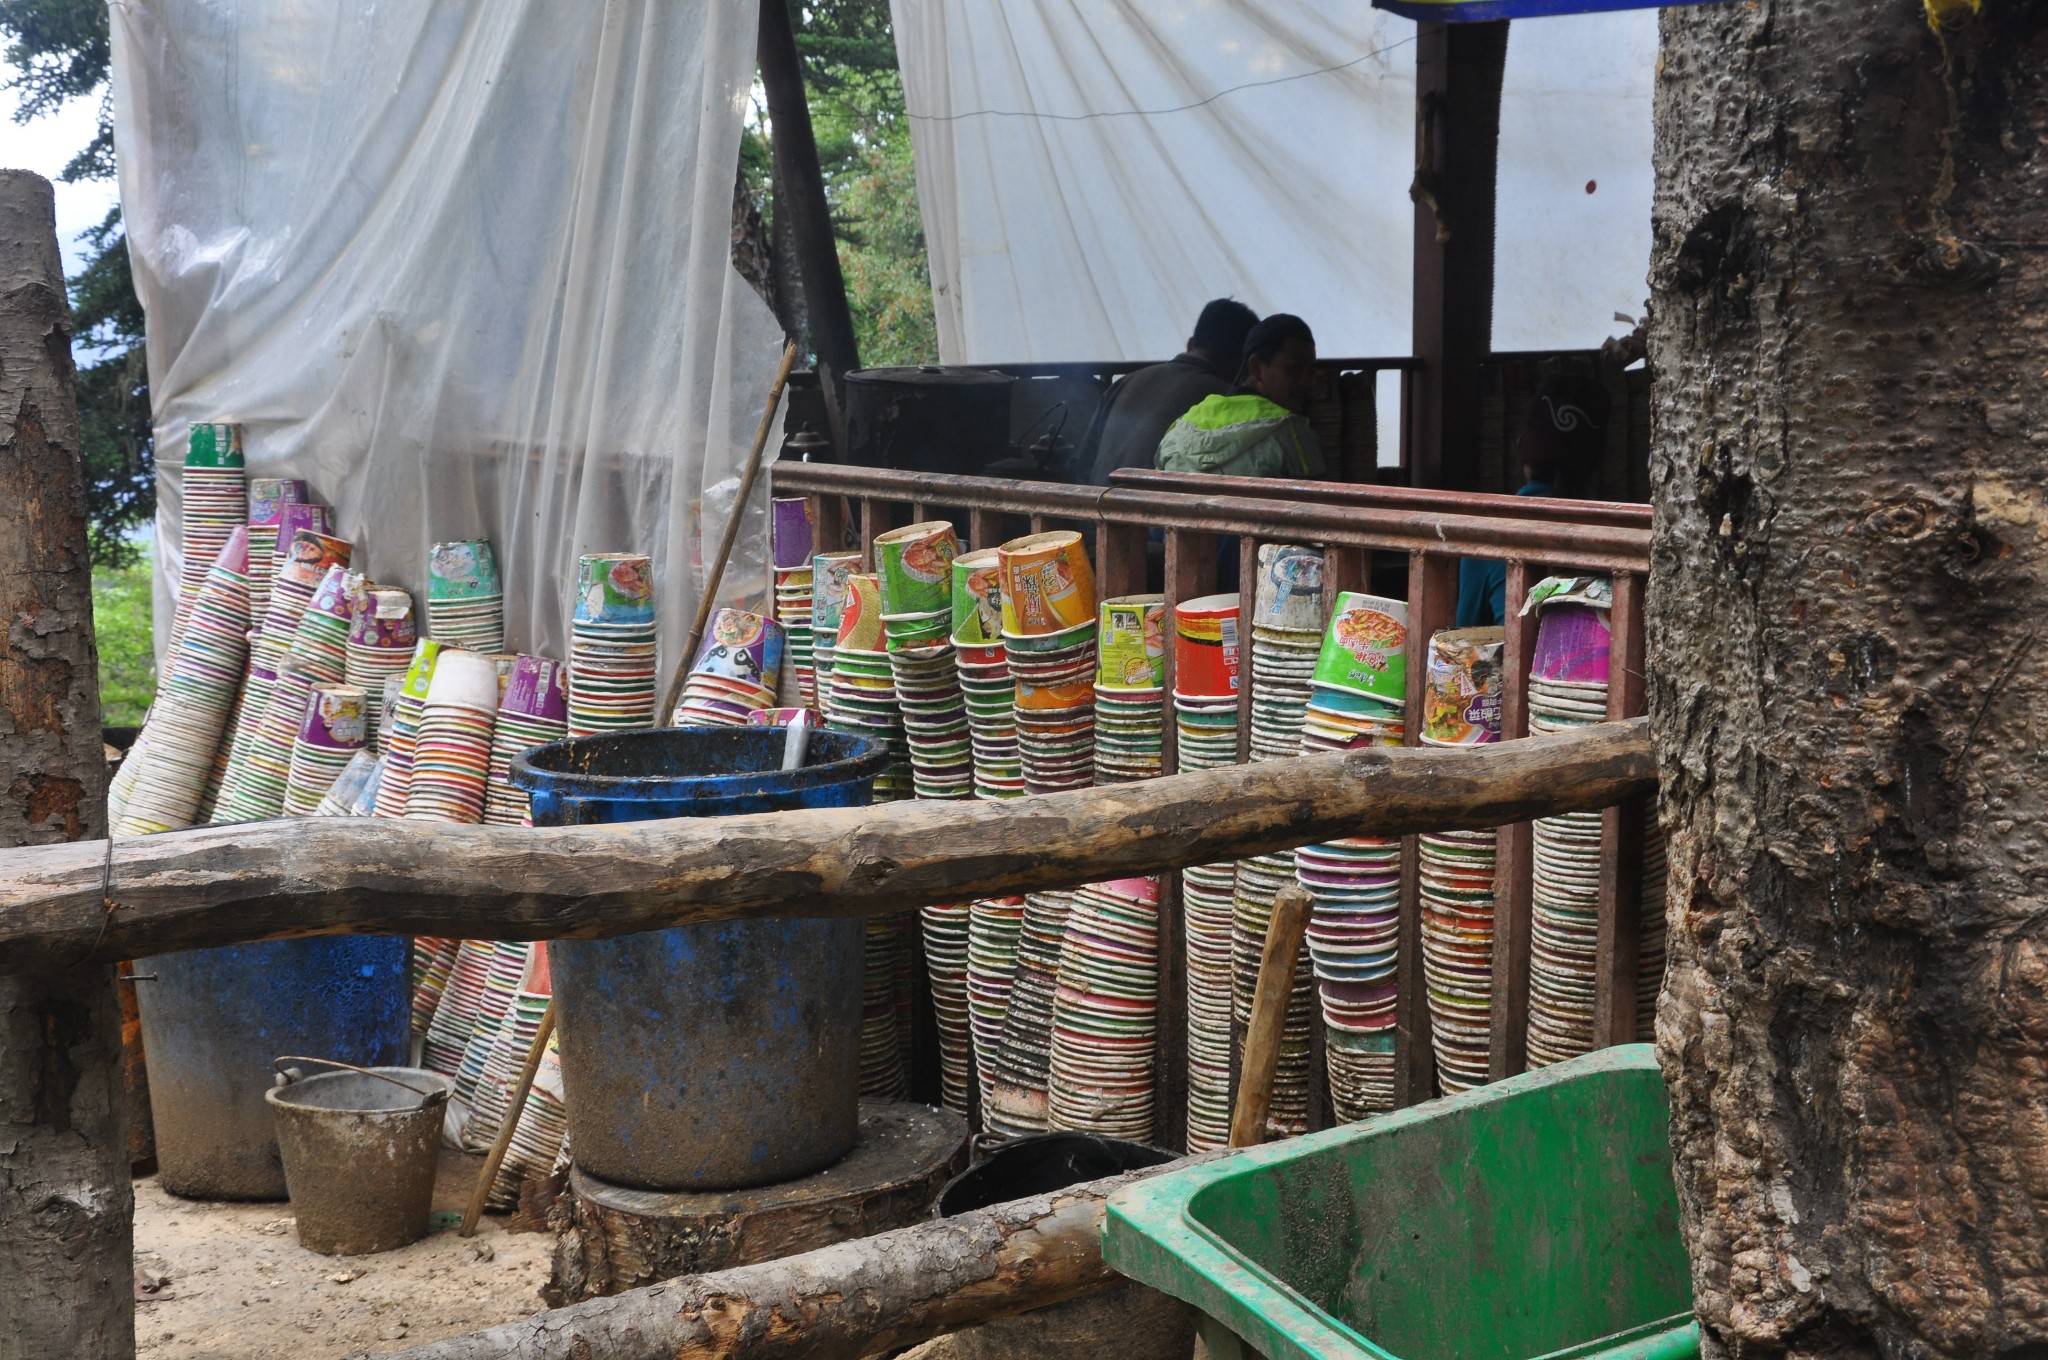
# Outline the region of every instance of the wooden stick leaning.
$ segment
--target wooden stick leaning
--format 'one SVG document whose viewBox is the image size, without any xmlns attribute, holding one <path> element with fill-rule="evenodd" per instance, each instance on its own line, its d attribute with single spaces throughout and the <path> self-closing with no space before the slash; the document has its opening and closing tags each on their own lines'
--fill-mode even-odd
<svg viewBox="0 0 2048 1360">
<path fill-rule="evenodd" d="M 663 723 L 669 722 L 680 697 L 688 671 L 715 607 L 722 581 L 750 497 L 762 466 L 764 449 L 785 388 L 797 356 L 797 344 L 792 340 L 785 345 L 742 476 L 740 485 L 717 550 L 710 563 L 693 624 L 677 660 L 671 680 L 656 717 Z"/>
<path fill-rule="evenodd" d="M 1239 1089 L 1230 1126 L 1229 1147 L 1254 1147 L 1264 1141 L 1275 1080 L 1281 1039 L 1299 957 L 1311 913 L 1313 898 L 1297 884 L 1277 893 L 1265 942 L 1242 1057 Z"/>
<path fill-rule="evenodd" d="M 483 1166 L 460 1227 L 459 1236 L 473 1236 L 531 1091 L 537 1071 L 556 1023 L 556 1006 L 552 995 L 545 1008 L 519 1077 L 510 1095 L 507 1112 Z"/>
</svg>

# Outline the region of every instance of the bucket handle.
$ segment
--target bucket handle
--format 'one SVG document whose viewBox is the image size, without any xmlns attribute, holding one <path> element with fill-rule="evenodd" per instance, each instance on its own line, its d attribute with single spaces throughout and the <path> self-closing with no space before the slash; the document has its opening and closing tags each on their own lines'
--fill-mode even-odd
<svg viewBox="0 0 2048 1360">
<path fill-rule="evenodd" d="M 309 1062 L 346 1070 L 379 1079 L 407 1090 L 421 1098 L 422 1110 L 439 1099 L 444 1101 L 449 1093 L 445 1090 L 424 1091 L 390 1075 L 343 1061 L 304 1055 L 283 1055 L 273 1059 L 273 1067 L 277 1072 L 279 1086 L 287 1086 L 298 1077 L 292 1071 L 279 1068 L 279 1064 L 290 1062 Z"/>
</svg>

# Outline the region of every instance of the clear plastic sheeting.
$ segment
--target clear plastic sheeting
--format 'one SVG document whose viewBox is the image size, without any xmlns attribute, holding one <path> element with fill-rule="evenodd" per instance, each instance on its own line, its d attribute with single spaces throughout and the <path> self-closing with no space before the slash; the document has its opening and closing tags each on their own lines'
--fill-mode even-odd
<svg viewBox="0 0 2048 1360">
<path fill-rule="evenodd" d="M 240 421 L 250 475 L 306 478 L 373 578 L 424 594 L 427 551 L 435 540 L 493 539 L 506 586 L 507 642 L 514 649 L 564 656 L 578 553 L 633 550 L 654 556 L 664 651 L 679 647 L 761 409 L 780 345 L 774 317 L 729 265 L 731 199 L 744 99 L 754 74 L 755 9 L 714 0 L 439 0 L 430 4 L 367 4 L 357 0 L 113 0 L 113 84 L 123 207 L 136 286 L 145 307 L 160 470 L 157 628 L 161 647 L 178 574 L 180 457 L 191 421 Z M 765 477 L 720 595 L 737 602 L 767 600 Z"/>
<path fill-rule="evenodd" d="M 1010 0 L 1000 5 L 892 0 L 934 286 L 941 351 L 947 362 L 1150 360 L 1176 353 L 1206 299 L 1232 294 L 1261 312 L 1294 311 L 1308 319 L 1326 356 L 1398 355 L 1411 350 L 1412 171 L 1415 153 L 1415 24 L 1355 0 L 1270 0 L 1251 6 L 1208 0 Z M 1649 251 L 1651 95 L 1656 39 L 1654 10 L 1518 22 L 1512 27 L 1503 99 L 1495 348 L 1589 347 L 1626 328 L 1611 317 L 1641 309 Z"/>
</svg>

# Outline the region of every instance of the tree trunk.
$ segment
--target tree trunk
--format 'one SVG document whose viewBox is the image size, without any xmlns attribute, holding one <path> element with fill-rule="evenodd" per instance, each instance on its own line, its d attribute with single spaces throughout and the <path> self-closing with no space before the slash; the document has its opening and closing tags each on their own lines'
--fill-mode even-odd
<svg viewBox="0 0 2048 1360">
<path fill-rule="evenodd" d="M 0 618 L 7 630 L 0 675 L 0 847 L 104 837 L 106 779 L 100 727 L 89 564 L 69 321 L 49 182 L 24 171 L 0 171 Z M 133 1353 L 131 1210 L 119 1010 L 112 965 L 73 963 L 0 980 L 0 1358 L 129 1356 Z"/>
<path fill-rule="evenodd" d="M 1670 970 L 1659 1018 L 1685 1227 L 1708 1356 L 2048 1356 L 2048 874 L 2035 725 L 2048 717 L 2048 461 L 2048 352 L 2042 308 L 2048 275 L 2048 12 L 2037 2 L 1943 0 L 1765 0 L 1667 9 L 1657 102 L 1654 297 L 1657 507 L 1650 612 L 1651 707 L 1670 845 Z"/>
</svg>

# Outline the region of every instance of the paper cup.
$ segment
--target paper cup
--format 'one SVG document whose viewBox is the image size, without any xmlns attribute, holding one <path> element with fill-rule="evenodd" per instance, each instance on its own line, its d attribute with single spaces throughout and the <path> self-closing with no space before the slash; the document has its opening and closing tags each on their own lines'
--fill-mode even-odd
<svg viewBox="0 0 2048 1360">
<path fill-rule="evenodd" d="M 387 649 L 410 648 L 417 639 L 412 596 L 405 590 L 374 587 L 365 592 L 365 600 L 352 617 L 349 641 L 357 645 Z"/>
<path fill-rule="evenodd" d="M 1570 602 L 1542 606 L 1532 662 L 1533 677 L 1576 684 L 1609 684 L 1610 678 L 1609 660 L 1611 637 L 1607 611 L 1583 603 Z"/>
<path fill-rule="evenodd" d="M 815 548 L 815 528 L 812 517 L 812 504 L 808 497 L 777 498 L 771 500 L 771 549 L 774 569 L 787 570 L 810 565 Z"/>
<path fill-rule="evenodd" d="M 292 531 L 288 540 L 281 533 L 279 543 L 285 557 L 276 575 L 278 579 L 313 589 L 317 588 L 332 568 L 347 566 L 353 546 L 348 541 L 305 529 Z M 325 510 L 325 507 L 293 507 L 287 507 L 287 516 L 300 509 Z"/>
<path fill-rule="evenodd" d="M 403 677 L 401 695 L 424 701 L 429 693 L 432 678 L 437 668 L 440 656 L 444 649 L 439 642 L 429 639 L 421 639 L 416 642 L 412 661 Z M 495 675 L 493 671 L 493 683 L 495 686 Z"/>
<path fill-rule="evenodd" d="M 875 538 L 874 555 L 883 609 L 886 614 L 922 614 L 948 610 L 951 568 L 959 552 L 959 542 L 950 521 L 927 521 L 896 529 Z"/>
<path fill-rule="evenodd" d="M 1163 687 L 1166 649 L 1164 595 L 1150 594 L 1118 597 L 1103 602 L 1100 608 L 1097 683 L 1106 689 L 1155 689 Z"/>
<path fill-rule="evenodd" d="M 440 542 L 432 545 L 428 565 L 429 600 L 455 600 L 502 595 L 503 589 L 493 549 L 488 539 Z"/>
<path fill-rule="evenodd" d="M 190 425 L 185 467 L 240 468 L 244 466 L 240 427 L 232 423 L 203 422 Z"/>
<path fill-rule="evenodd" d="M 999 551 L 991 548 L 959 555 L 953 560 L 951 591 L 951 632 L 955 644 L 965 646 L 987 646 L 1000 642 L 1002 623 L 1002 605 Z"/>
<path fill-rule="evenodd" d="M 767 689 L 772 693 L 777 686 L 786 643 L 782 624 L 749 611 L 727 607 L 715 610 L 689 674 L 722 678 L 737 684 Z"/>
<path fill-rule="evenodd" d="M 456 706 L 494 713 L 499 705 L 499 683 L 497 663 L 491 656 L 456 648 L 441 650 L 429 684 L 426 700 L 430 706 Z"/>
<path fill-rule="evenodd" d="M 1078 532 L 1057 531 L 1015 539 L 998 547 L 1004 630 L 1010 634 L 1031 635 L 1059 632 L 1095 620 L 1097 604 L 1092 570 Z"/>
<path fill-rule="evenodd" d="M 1240 595 L 1233 593 L 1205 596 L 1175 605 L 1175 689 L 1178 694 L 1193 697 L 1233 698 L 1238 691 L 1240 666 L 1238 638 Z"/>
<path fill-rule="evenodd" d="M 290 504 L 303 503 L 307 493 L 306 482 L 297 479 L 255 478 L 248 481 L 248 523 L 253 526 L 273 526 L 281 524 L 285 507 Z"/>
<path fill-rule="evenodd" d="M 579 558 L 576 620 L 583 622 L 620 625 L 635 624 L 652 626 L 654 617 L 651 559 L 641 553 L 586 554 Z"/>
<path fill-rule="evenodd" d="M 1255 626 L 1318 634 L 1325 628 L 1323 558 L 1319 550 L 1295 545 L 1265 544 L 1259 547 L 1257 580 L 1251 623 Z"/>
<path fill-rule="evenodd" d="M 813 559 L 813 630 L 818 636 L 835 637 L 848 600 L 850 578 L 858 573 L 861 554 L 857 552 L 818 553 Z"/>
<path fill-rule="evenodd" d="M 879 585 L 876 575 L 855 573 L 848 577 L 846 601 L 836 634 L 835 645 L 837 650 L 876 652 L 884 651 L 884 637 Z"/>
<path fill-rule="evenodd" d="M 1484 744 L 1500 740 L 1503 675 L 1504 629 L 1497 627 L 1442 631 L 1431 637 L 1428 655 L 1423 740 L 1435 744 Z"/>
<path fill-rule="evenodd" d="M 530 716 L 554 723 L 567 723 L 567 669 L 562 663 L 548 658 L 522 654 L 517 656 L 503 687 L 500 703 L 501 710 L 510 714 Z"/>
<path fill-rule="evenodd" d="M 363 688 L 345 685 L 313 686 L 298 735 L 299 739 L 314 745 L 332 749 L 358 749 L 365 743 L 368 699 Z"/>
<path fill-rule="evenodd" d="M 1315 683 L 1351 693 L 1367 695 L 1397 704 L 1406 697 L 1405 664 L 1408 612 L 1406 602 L 1355 592 L 1343 592 L 1337 597 L 1314 674 Z"/>
</svg>

